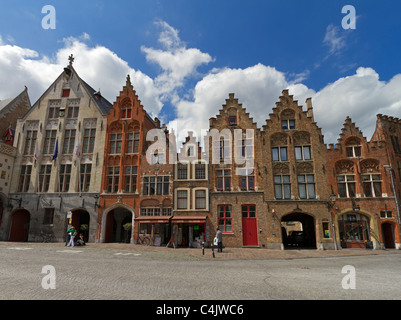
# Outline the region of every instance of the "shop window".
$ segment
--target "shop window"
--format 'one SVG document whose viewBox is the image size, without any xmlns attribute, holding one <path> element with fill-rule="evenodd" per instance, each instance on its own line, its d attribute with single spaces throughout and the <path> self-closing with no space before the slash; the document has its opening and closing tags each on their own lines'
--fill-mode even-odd
<svg viewBox="0 0 401 320">
<path fill-rule="evenodd" d="M 330 238 L 329 226 L 329 222 L 324 222 L 322 223 L 323 233 L 323 238 Z"/>
</svg>

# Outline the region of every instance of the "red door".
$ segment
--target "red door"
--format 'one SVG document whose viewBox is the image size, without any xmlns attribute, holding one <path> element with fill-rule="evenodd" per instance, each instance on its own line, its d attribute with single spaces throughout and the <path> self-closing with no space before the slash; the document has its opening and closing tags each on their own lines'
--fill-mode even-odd
<svg viewBox="0 0 401 320">
<path fill-rule="evenodd" d="M 256 206 L 254 205 L 243 205 L 242 208 L 242 224 L 243 242 L 243 246 L 258 246 L 257 226 L 256 215 Z"/>
<path fill-rule="evenodd" d="M 11 223 L 9 235 L 9 241 L 22 242 L 26 241 L 28 240 L 28 236 L 30 219 L 30 213 L 25 210 L 19 210 L 15 212 L 14 212 L 11 219 Z"/>
</svg>

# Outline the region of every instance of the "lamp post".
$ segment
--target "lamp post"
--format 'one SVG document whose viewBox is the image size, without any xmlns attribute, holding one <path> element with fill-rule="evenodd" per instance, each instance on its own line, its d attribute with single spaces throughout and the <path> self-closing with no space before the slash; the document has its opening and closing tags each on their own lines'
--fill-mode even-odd
<svg viewBox="0 0 401 320">
<path fill-rule="evenodd" d="M 329 210 L 330 214 L 332 229 L 335 250 L 338 250 L 336 238 L 335 228 L 334 225 L 334 221 L 333 208 L 335 204 L 336 200 L 336 196 L 333 191 L 333 193 L 330 196 L 330 200 L 327 205 Z"/>
</svg>

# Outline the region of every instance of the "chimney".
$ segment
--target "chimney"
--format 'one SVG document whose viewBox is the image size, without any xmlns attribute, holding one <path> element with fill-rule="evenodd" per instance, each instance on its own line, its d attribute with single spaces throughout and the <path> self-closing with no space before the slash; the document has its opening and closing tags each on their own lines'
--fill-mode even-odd
<svg viewBox="0 0 401 320">
<path fill-rule="evenodd" d="M 313 110 L 311 98 L 307 98 L 306 100 L 307 110 L 307 116 L 313 119 L 311 120 L 314 121 Z"/>
</svg>

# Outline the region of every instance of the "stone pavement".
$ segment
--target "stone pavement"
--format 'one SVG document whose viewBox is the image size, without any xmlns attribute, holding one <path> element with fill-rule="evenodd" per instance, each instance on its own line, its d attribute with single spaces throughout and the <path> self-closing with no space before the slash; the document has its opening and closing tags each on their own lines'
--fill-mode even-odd
<svg viewBox="0 0 401 320">
<path fill-rule="evenodd" d="M 100 249 L 115 250 L 123 252 L 143 252 L 154 253 L 163 257 L 168 257 L 172 258 L 177 257 L 190 257 L 207 260 L 250 260 L 273 259 L 293 259 L 312 258 L 335 257 L 355 256 L 378 255 L 401 254 L 401 250 L 389 249 L 380 250 L 362 249 L 319 250 L 313 249 L 296 249 L 280 250 L 256 248 L 233 248 L 235 247 L 224 248 L 222 253 L 218 253 L 216 248 L 214 258 L 211 248 L 205 248 L 203 255 L 201 248 L 174 248 L 162 246 L 159 247 L 120 243 L 89 243 L 84 247 L 75 247 L 76 250 L 95 249 Z M 65 248 L 63 243 L 20 243 L 0 242 L 0 244 L 7 244 L 29 246 L 58 246 Z"/>
</svg>

